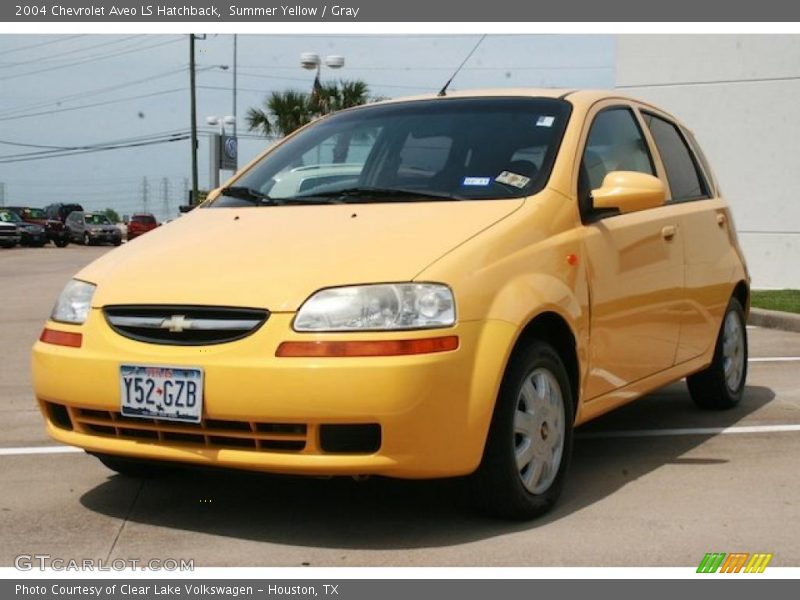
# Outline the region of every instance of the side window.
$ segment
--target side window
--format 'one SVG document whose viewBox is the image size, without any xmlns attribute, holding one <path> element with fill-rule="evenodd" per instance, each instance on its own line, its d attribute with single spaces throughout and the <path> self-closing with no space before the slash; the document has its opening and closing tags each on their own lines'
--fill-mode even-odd
<svg viewBox="0 0 800 600">
<path fill-rule="evenodd" d="M 631 110 L 627 108 L 615 108 L 605 110 L 597 114 L 591 127 L 582 159 L 579 183 L 580 198 L 587 197 L 591 190 L 601 187 L 605 176 L 611 171 L 634 171 L 654 175 L 655 172 L 646 142 Z"/>
<path fill-rule="evenodd" d="M 677 202 L 700 199 L 709 197 L 707 185 L 683 137 L 675 125 L 665 120 L 648 113 L 643 113 L 643 117 L 653 137 L 665 168 L 672 196 L 672 202 Z"/>
</svg>

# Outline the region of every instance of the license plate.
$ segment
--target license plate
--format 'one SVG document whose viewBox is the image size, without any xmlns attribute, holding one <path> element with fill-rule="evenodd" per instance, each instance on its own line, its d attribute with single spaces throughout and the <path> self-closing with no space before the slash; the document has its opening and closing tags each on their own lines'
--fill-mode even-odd
<svg viewBox="0 0 800 600">
<path fill-rule="evenodd" d="M 151 418 L 184 422 L 199 423 L 202 415 L 203 393 L 203 372 L 200 368 L 136 365 L 120 365 L 121 414 L 128 417 Z"/>
</svg>

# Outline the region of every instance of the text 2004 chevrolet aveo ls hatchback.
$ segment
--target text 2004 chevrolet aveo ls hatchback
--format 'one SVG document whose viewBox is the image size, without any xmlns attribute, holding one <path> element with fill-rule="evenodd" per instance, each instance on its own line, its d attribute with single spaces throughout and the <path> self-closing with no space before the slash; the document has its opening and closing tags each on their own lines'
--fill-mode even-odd
<svg viewBox="0 0 800 600">
<path fill-rule="evenodd" d="M 308 475 L 381 475 L 408 479 L 471 475 L 478 495 L 495 514 L 526 519 L 544 512 L 558 497 L 570 460 L 573 427 L 686 375 L 694 402 L 705 408 L 727 408 L 739 402 L 746 381 L 748 277 L 727 204 L 691 132 L 658 108 L 607 93 L 503 90 L 386 102 L 343 111 L 314 122 L 266 151 L 193 212 L 129 246 L 112 251 L 79 272 L 62 293 L 33 352 L 34 387 L 52 438 L 84 448 L 121 473 L 140 473 L 162 461 Z"/>
</svg>

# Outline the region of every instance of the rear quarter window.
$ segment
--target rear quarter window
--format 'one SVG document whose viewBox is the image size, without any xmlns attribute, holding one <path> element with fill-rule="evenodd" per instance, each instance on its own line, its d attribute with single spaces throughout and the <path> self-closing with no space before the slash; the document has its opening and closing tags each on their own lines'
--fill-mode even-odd
<svg viewBox="0 0 800 600">
<path fill-rule="evenodd" d="M 673 202 L 689 201 L 710 197 L 709 187 L 681 133 L 676 125 L 652 114 L 643 112 L 642 116 L 652 135 L 665 168 Z"/>
</svg>

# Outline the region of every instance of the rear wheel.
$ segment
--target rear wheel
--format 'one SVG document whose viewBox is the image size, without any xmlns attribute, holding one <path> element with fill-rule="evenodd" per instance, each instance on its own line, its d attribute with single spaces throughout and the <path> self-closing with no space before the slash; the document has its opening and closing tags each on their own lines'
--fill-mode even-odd
<svg viewBox="0 0 800 600">
<path fill-rule="evenodd" d="M 748 350 L 744 311 L 737 298 L 731 298 L 725 313 L 717 339 L 713 361 L 706 369 L 687 377 L 687 382 L 691 396 L 696 405 L 702 408 L 719 410 L 735 407 L 741 400 L 746 382 Z"/>
<path fill-rule="evenodd" d="M 99 453 L 95 455 L 103 465 L 121 475 L 129 477 L 144 478 L 159 477 L 169 470 L 168 466 L 155 461 L 145 461 Z"/>
<path fill-rule="evenodd" d="M 69 241 L 67 239 L 63 239 L 61 240 L 55 240 L 54 242 L 57 247 L 62 248 L 66 247 L 68 245 Z"/>
<path fill-rule="evenodd" d="M 550 345 L 540 342 L 536 342 L 512 359 L 503 380 L 481 465 L 473 478 L 477 494 L 486 509 L 496 516 L 515 519 L 529 519 L 542 515 L 552 507 L 560 494 L 571 457 L 572 449 L 573 401 L 567 372 L 560 357 Z"/>
</svg>

